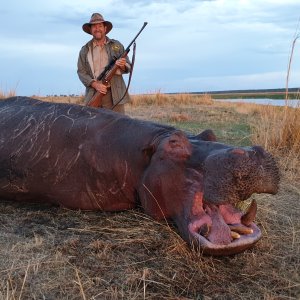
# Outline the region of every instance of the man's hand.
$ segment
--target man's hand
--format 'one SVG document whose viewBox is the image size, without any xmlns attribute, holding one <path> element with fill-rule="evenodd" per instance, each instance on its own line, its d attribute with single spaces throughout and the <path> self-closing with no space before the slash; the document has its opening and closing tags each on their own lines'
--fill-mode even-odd
<svg viewBox="0 0 300 300">
<path fill-rule="evenodd" d="M 126 58 L 121 58 L 119 59 L 114 63 L 123 71 L 124 71 L 126 67 Z"/>
<path fill-rule="evenodd" d="M 100 93 L 105 95 L 107 92 L 107 86 L 102 83 L 103 82 L 97 81 L 93 81 L 91 85 L 96 91 Z"/>
</svg>

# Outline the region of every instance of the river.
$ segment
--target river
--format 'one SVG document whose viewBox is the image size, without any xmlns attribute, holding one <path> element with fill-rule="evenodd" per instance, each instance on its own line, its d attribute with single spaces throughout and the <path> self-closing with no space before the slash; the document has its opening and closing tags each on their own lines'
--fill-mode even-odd
<svg viewBox="0 0 300 300">
<path fill-rule="evenodd" d="M 218 99 L 213 101 L 232 102 L 247 103 L 251 103 L 263 105 L 281 106 L 285 106 L 287 102 L 288 106 L 300 108 L 300 99 L 297 99 L 289 100 L 286 102 L 285 100 L 278 99 L 274 100 L 275 99 L 261 98 L 256 98 L 258 99 L 252 98 L 254 99 Z"/>
</svg>

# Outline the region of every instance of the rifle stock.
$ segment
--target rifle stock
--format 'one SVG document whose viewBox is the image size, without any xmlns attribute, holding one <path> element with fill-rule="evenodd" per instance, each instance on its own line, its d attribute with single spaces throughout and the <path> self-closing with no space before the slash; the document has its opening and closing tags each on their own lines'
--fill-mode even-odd
<svg viewBox="0 0 300 300">
<path fill-rule="evenodd" d="M 101 107 L 102 103 L 102 99 L 104 96 L 105 95 L 99 92 L 96 92 L 92 98 L 87 104 L 87 106 L 94 107 L 96 108 Z"/>
<path fill-rule="evenodd" d="M 118 66 L 115 64 L 113 64 L 111 68 L 109 68 L 101 80 L 102 84 L 108 86 L 112 78 L 115 74 L 118 69 Z M 87 106 L 99 108 L 97 107 L 101 107 L 102 104 L 102 100 L 105 95 L 97 91 L 92 98 L 87 104 Z M 126 58 L 130 50 L 131 45 L 134 43 L 136 39 L 145 27 L 147 24 L 147 22 L 144 22 L 144 24 L 138 33 L 129 45 L 118 59 L 122 58 Z M 100 75 L 102 78 L 101 74 Z"/>
</svg>

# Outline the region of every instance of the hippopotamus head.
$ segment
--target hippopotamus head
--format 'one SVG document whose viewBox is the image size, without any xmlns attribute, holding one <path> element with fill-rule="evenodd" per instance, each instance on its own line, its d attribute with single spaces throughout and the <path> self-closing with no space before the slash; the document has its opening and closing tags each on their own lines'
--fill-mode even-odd
<svg viewBox="0 0 300 300">
<path fill-rule="evenodd" d="M 145 211 L 156 219 L 172 219 L 176 224 L 181 234 L 186 241 L 201 249 L 204 253 L 214 255 L 228 255 L 238 253 L 253 246 L 261 238 L 261 231 L 254 223 L 257 207 L 256 202 L 252 201 L 247 211 L 243 212 L 236 207 L 239 202 L 248 199 L 253 193 L 267 193 L 274 194 L 278 191 L 279 177 L 279 172 L 274 158 L 259 146 L 247 147 L 234 147 L 217 142 L 214 134 L 210 131 L 206 131 L 197 136 L 189 137 L 179 131 L 147 147 L 152 150 L 150 163 L 141 180 L 139 191 L 140 200 Z"/>
</svg>

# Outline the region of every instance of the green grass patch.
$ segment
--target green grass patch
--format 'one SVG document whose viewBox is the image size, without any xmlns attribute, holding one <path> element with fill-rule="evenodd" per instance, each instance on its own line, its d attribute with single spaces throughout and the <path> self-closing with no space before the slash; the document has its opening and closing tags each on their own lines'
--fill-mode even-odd
<svg viewBox="0 0 300 300">
<path fill-rule="evenodd" d="M 194 135 L 198 134 L 204 130 L 209 128 L 214 131 L 218 139 L 218 141 L 234 145 L 245 146 L 251 145 L 250 135 L 251 137 L 250 127 L 248 123 L 245 123 L 244 116 L 239 116 L 234 119 L 236 120 L 225 121 L 217 117 L 212 123 L 212 119 L 207 119 L 206 121 L 200 120 L 193 120 L 195 119 L 184 121 L 170 121 L 169 117 L 158 120 L 159 123 L 166 124 L 177 128 Z"/>
</svg>

